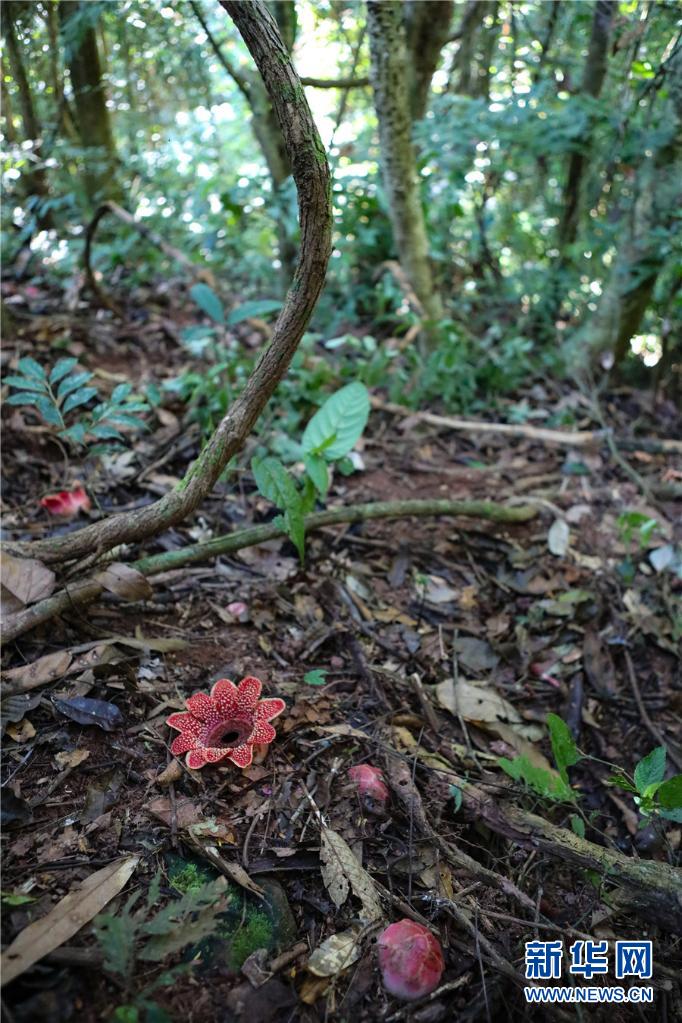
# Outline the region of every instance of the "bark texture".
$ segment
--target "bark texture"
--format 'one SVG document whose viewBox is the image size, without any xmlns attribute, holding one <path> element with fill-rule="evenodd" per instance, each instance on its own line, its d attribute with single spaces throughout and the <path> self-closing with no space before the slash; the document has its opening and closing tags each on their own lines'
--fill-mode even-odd
<svg viewBox="0 0 682 1023">
<path fill-rule="evenodd" d="M 240 449 L 286 371 L 303 334 L 323 286 L 331 248 L 332 213 L 329 165 L 302 87 L 273 18 L 262 1 L 248 3 L 228 2 L 221 4 L 233 18 L 262 75 L 284 135 L 298 193 L 301 234 L 300 258 L 291 288 L 274 329 L 272 340 L 261 356 L 243 390 L 216 429 L 192 467 L 174 490 L 150 506 L 113 516 L 69 535 L 31 544 L 21 552 L 50 563 L 79 558 L 94 551 L 104 552 L 119 544 L 142 540 L 187 518 L 211 490 L 230 460 Z"/>
<path fill-rule="evenodd" d="M 428 245 L 411 134 L 412 122 L 406 69 L 409 65 L 402 4 L 388 0 L 369 0 L 367 5 L 371 60 L 371 78 L 379 127 L 383 181 L 388 201 L 395 243 L 400 261 L 428 319 L 433 322 L 442 317 L 442 302 L 435 288 L 428 256 Z"/>
</svg>

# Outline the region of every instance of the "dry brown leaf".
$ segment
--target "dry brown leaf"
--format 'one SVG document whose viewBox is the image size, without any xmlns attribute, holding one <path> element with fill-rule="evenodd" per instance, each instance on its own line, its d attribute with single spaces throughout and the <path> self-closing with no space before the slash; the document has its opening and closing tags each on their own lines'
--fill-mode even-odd
<svg viewBox="0 0 682 1023">
<path fill-rule="evenodd" d="M 125 886 L 138 864 L 140 856 L 134 855 L 117 860 L 91 875 L 74 890 L 67 895 L 45 916 L 25 928 L 2 954 L 2 985 L 9 983 L 32 965 L 66 942 L 99 913 Z"/>
<path fill-rule="evenodd" d="M 340 906 L 346 901 L 350 888 L 363 905 L 363 918 L 369 923 L 381 918 L 383 914 L 377 890 L 371 877 L 363 868 L 346 842 L 339 834 L 328 828 L 323 828 L 321 836 L 321 844 L 322 878 L 329 895 L 336 906 Z"/>
<path fill-rule="evenodd" d="M 6 731 L 13 740 L 19 743 L 25 742 L 34 737 L 36 733 L 35 728 L 28 719 L 25 718 L 17 723 L 12 723 L 8 725 Z"/>
<path fill-rule="evenodd" d="M 164 786 L 181 780 L 183 776 L 183 769 L 179 761 L 174 758 L 161 773 L 157 776 L 155 780 L 157 784 Z"/>
<path fill-rule="evenodd" d="M 89 758 L 90 754 L 90 750 L 82 748 L 67 752 L 60 752 L 55 755 L 55 759 L 61 768 L 75 768 Z"/>
<path fill-rule="evenodd" d="M 14 602 L 19 601 L 22 607 L 51 595 L 54 588 L 55 582 L 55 573 L 49 569 L 41 562 L 36 559 L 29 559 L 17 558 L 8 553 L 3 553 L 0 562 L 0 581 L 5 590 L 14 598 Z M 9 606 L 4 613 L 13 613 Z M 14 605 L 14 610 L 20 609 Z"/>
<path fill-rule="evenodd" d="M 147 599 L 151 597 L 153 593 L 152 587 L 148 580 L 140 571 L 122 563 L 112 563 L 104 570 L 96 574 L 95 578 L 103 587 L 121 598 L 133 601 Z"/>
<path fill-rule="evenodd" d="M 436 686 L 436 696 L 440 705 L 456 716 L 460 715 L 465 721 L 478 724 L 489 730 L 496 731 L 500 723 L 510 726 L 517 734 L 530 741 L 538 741 L 542 736 L 542 730 L 539 726 L 524 722 L 516 708 L 503 698 L 490 686 L 475 685 L 460 678 L 455 686 L 454 680 L 450 678 Z"/>
<path fill-rule="evenodd" d="M 313 951 L 307 963 L 307 969 L 317 977 L 329 977 L 334 976 L 341 972 L 357 961 L 360 956 L 359 936 L 361 932 L 361 928 L 352 928 L 340 933 L 332 935 Z"/>
<path fill-rule="evenodd" d="M 29 690 L 60 678 L 67 672 L 72 660 L 72 654 L 67 650 L 62 650 L 42 657 L 31 663 L 8 670 L 2 673 L 2 681 L 10 684 L 2 691 L 20 692 Z"/>
<path fill-rule="evenodd" d="M 177 828 L 186 828 L 203 819 L 203 813 L 201 807 L 188 798 L 182 797 L 175 800 L 175 811 Z M 166 796 L 156 798 L 147 804 L 144 808 L 147 812 L 158 818 L 161 822 L 170 828 L 172 819 L 172 806 L 170 798 Z"/>
</svg>

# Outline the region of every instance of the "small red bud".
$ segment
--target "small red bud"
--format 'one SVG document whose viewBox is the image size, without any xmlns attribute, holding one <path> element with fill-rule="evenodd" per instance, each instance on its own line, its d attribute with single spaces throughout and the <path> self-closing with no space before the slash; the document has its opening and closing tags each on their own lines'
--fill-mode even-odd
<svg viewBox="0 0 682 1023">
<path fill-rule="evenodd" d="M 358 792 L 365 806 L 370 811 L 375 810 L 383 810 L 389 799 L 389 791 L 384 781 L 384 776 L 381 770 L 368 764 L 362 764 L 349 768 L 348 777 L 355 783 Z"/>
<path fill-rule="evenodd" d="M 436 989 L 443 973 L 445 964 L 440 943 L 426 927 L 409 919 L 404 919 L 388 926 L 378 937 L 379 961 L 384 986 L 393 996 L 406 1000 L 416 1000 L 426 996 Z"/>
</svg>

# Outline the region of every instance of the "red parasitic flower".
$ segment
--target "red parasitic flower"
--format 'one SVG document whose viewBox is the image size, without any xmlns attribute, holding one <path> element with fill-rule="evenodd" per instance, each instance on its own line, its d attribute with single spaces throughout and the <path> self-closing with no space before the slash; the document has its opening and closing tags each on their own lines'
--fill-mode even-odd
<svg viewBox="0 0 682 1023">
<path fill-rule="evenodd" d="M 209 695 L 205 693 L 194 694 L 186 702 L 188 711 L 171 714 L 166 720 L 167 724 L 180 732 L 171 745 L 171 752 L 177 755 L 187 752 L 186 763 L 189 768 L 196 769 L 227 758 L 240 768 L 248 767 L 252 763 L 253 744 L 270 744 L 276 736 L 275 728 L 269 723 L 285 709 L 285 702 L 278 698 L 260 699 L 262 684 L 256 677 L 245 677 L 238 686 L 226 679 L 216 682 Z"/>
<path fill-rule="evenodd" d="M 430 994 L 439 984 L 445 965 L 440 943 L 426 927 L 409 919 L 404 919 L 388 926 L 378 937 L 379 961 L 384 986 L 394 996 L 407 1000 L 415 1000 Z"/>
<path fill-rule="evenodd" d="M 384 781 L 384 774 L 380 769 L 368 764 L 362 764 L 351 767 L 348 771 L 348 778 L 355 783 L 358 792 L 366 807 L 370 811 L 384 809 L 389 798 L 389 791 Z"/>
<path fill-rule="evenodd" d="M 90 498 L 82 487 L 78 486 L 72 491 L 63 491 L 43 497 L 39 503 L 44 508 L 51 514 L 64 517 L 74 517 L 80 510 L 88 511 L 91 506 Z"/>
</svg>

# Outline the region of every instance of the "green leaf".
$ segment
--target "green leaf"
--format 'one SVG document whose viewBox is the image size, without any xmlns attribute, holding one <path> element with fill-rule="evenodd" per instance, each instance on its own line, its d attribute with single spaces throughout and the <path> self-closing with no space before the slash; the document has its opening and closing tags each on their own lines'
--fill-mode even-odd
<svg viewBox="0 0 682 1023">
<path fill-rule="evenodd" d="M 558 771 L 565 783 L 568 784 L 568 775 L 566 769 L 580 761 L 582 757 L 566 724 L 558 715 L 551 713 L 547 717 L 547 724 L 549 729 L 553 754 Z"/>
<path fill-rule="evenodd" d="M 255 300 L 247 302 L 235 308 L 229 313 L 227 321 L 228 325 L 235 325 L 249 318 L 262 318 L 280 311 L 283 302 L 276 300 L 262 299 L 264 300 Z"/>
<path fill-rule="evenodd" d="M 61 400 L 73 391 L 81 387 L 89 381 L 94 375 L 90 372 L 85 371 L 66 378 L 60 383 L 57 393 L 58 400 Z"/>
<path fill-rule="evenodd" d="M 20 359 L 17 364 L 19 372 L 38 381 L 46 381 L 46 373 L 42 366 L 34 359 L 28 356 Z"/>
<path fill-rule="evenodd" d="M 118 404 L 124 401 L 132 392 L 132 385 L 129 383 L 121 383 L 116 386 L 111 394 L 110 401 L 113 404 Z"/>
<path fill-rule="evenodd" d="M 313 686 L 323 686 L 325 683 L 327 672 L 325 669 L 315 669 L 306 673 L 303 680 L 307 684 Z"/>
<path fill-rule="evenodd" d="M 269 456 L 261 458 L 256 456 L 252 460 L 251 467 L 259 492 L 284 512 L 284 522 L 287 533 L 297 548 L 302 562 L 304 557 L 305 525 L 302 495 L 299 491 L 293 478 L 278 459 Z"/>
<path fill-rule="evenodd" d="M 63 357 L 58 360 L 49 375 L 49 383 L 53 386 L 59 382 L 64 377 L 76 366 L 78 359 L 73 357 Z"/>
<path fill-rule="evenodd" d="M 137 417 L 119 412 L 107 415 L 106 419 L 109 422 L 124 426 L 127 426 L 133 429 L 140 430 L 145 428 L 144 422 Z"/>
<path fill-rule="evenodd" d="M 576 814 L 572 814 L 570 818 L 571 828 L 577 836 L 583 839 L 585 838 L 585 824 L 583 819 Z"/>
<path fill-rule="evenodd" d="M 116 1008 L 111 1018 L 117 1023 L 139 1023 L 139 1012 L 136 1006 L 127 1004 L 129 1005 L 121 1005 Z"/>
<path fill-rule="evenodd" d="M 628 778 L 621 774 L 622 775 L 611 775 L 607 780 L 609 784 L 616 786 L 628 792 L 635 793 L 638 791 L 632 784 Z"/>
<path fill-rule="evenodd" d="M 640 794 L 644 794 L 647 788 L 652 784 L 663 780 L 665 771 L 666 755 L 666 750 L 664 746 L 660 746 L 655 748 L 637 764 L 634 773 L 634 779 L 637 790 Z"/>
<path fill-rule="evenodd" d="M 11 395 L 5 400 L 5 404 L 16 406 L 29 405 L 37 406 L 38 401 L 41 397 L 45 400 L 50 400 L 43 394 L 39 394 L 32 392 L 25 391 L 23 392 Z"/>
<path fill-rule="evenodd" d="M 314 454 L 305 454 L 303 460 L 307 474 L 314 484 L 315 488 L 322 498 L 326 497 L 329 487 L 329 473 L 326 462 L 320 455 Z"/>
<path fill-rule="evenodd" d="M 659 810 L 659 816 L 665 819 L 678 823 L 682 823 L 682 807 L 677 809 L 667 810 Z"/>
<path fill-rule="evenodd" d="M 302 438 L 302 446 L 305 454 L 323 454 L 327 461 L 332 461 L 343 457 L 351 451 L 364 430 L 369 415 L 370 407 L 369 393 L 363 383 L 353 382 L 339 390 L 329 397 L 308 423 Z"/>
<path fill-rule="evenodd" d="M 682 809 L 682 774 L 677 774 L 661 784 L 658 790 L 658 799 L 660 806 L 667 810 L 673 810 Z"/>
<path fill-rule="evenodd" d="M 97 387 L 84 387 L 70 394 L 67 398 L 62 407 L 62 414 L 65 414 L 74 409 L 85 404 L 98 394 Z"/>
<path fill-rule="evenodd" d="M 37 396 L 35 404 L 44 420 L 51 425 L 59 426 L 63 426 L 63 421 L 57 408 L 51 398 L 47 396 Z"/>
<path fill-rule="evenodd" d="M 11 375 L 3 378 L 3 383 L 21 390 L 42 393 L 47 393 L 47 388 L 44 382 L 25 377 Z"/>
<path fill-rule="evenodd" d="M 190 295 L 202 311 L 214 322 L 223 325 L 225 322 L 224 309 L 221 301 L 214 291 L 209 286 L 204 283 L 197 283 L 190 288 Z"/>
<path fill-rule="evenodd" d="M 123 441 L 124 439 L 121 433 L 113 426 L 104 424 L 98 424 L 89 428 L 88 433 L 99 439 L 114 439 Z"/>
<path fill-rule="evenodd" d="M 461 788 L 456 785 L 452 784 L 449 787 L 449 791 L 454 800 L 454 812 L 457 813 L 462 806 L 463 796 Z"/>
<path fill-rule="evenodd" d="M 12 907 L 20 906 L 36 901 L 35 897 L 21 894 L 14 894 L 10 892 L 1 892 L 1 898 L 2 904 Z"/>
<path fill-rule="evenodd" d="M 87 431 L 85 424 L 81 422 L 77 422 L 65 430 L 60 431 L 59 436 L 72 441 L 77 444 L 83 445 L 85 442 Z"/>
<path fill-rule="evenodd" d="M 504 758 L 498 758 L 498 765 L 512 778 L 523 781 L 536 792 L 543 797 L 558 801 L 575 800 L 575 793 L 559 774 L 534 765 L 527 756 L 520 756 L 511 760 Z"/>
</svg>

